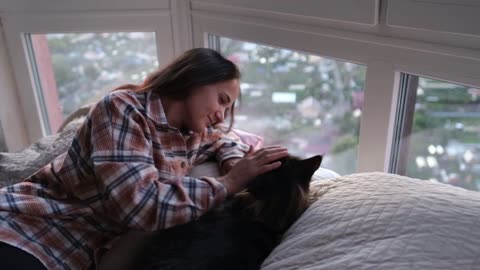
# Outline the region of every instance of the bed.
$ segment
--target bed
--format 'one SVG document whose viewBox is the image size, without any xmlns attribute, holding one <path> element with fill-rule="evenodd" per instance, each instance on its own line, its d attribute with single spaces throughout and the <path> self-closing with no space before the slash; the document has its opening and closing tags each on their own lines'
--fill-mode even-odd
<svg viewBox="0 0 480 270">
<path fill-rule="evenodd" d="M 342 176 L 322 167 L 313 175 L 310 195 L 311 205 L 295 224 L 285 233 L 281 242 L 264 262 L 262 266 L 263 270 L 290 269 L 463 269 L 480 269 L 480 193 L 438 183 L 378 172 L 353 174 Z M 61 132 L 45 138 L 25 149 L 16 153 L 0 153 L 0 186 L 16 183 L 32 173 L 66 150 L 76 130 L 82 121 L 81 117 L 67 124 Z M 200 175 L 216 174 L 215 164 L 206 164 L 195 169 L 192 173 Z M 113 254 L 113 262 L 105 262 L 103 269 L 121 269 L 123 255 Z"/>
</svg>

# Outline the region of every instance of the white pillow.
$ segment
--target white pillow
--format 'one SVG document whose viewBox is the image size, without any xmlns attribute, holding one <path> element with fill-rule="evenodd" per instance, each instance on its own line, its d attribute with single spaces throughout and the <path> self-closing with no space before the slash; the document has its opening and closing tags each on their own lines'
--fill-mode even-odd
<svg viewBox="0 0 480 270">
<path fill-rule="evenodd" d="M 312 178 L 312 181 L 319 180 L 331 179 L 333 178 L 340 177 L 340 175 L 334 171 L 329 169 L 327 169 L 320 167 L 314 174 Z"/>
<path fill-rule="evenodd" d="M 478 209 L 480 209 L 480 193 L 442 184 L 384 173 L 361 173 L 344 176 L 329 180 L 324 180 L 313 183 L 311 193 L 317 193 L 316 200 L 285 234 L 282 241 L 263 263 L 262 270 L 361 269 L 479 269 L 480 221 Z"/>
</svg>

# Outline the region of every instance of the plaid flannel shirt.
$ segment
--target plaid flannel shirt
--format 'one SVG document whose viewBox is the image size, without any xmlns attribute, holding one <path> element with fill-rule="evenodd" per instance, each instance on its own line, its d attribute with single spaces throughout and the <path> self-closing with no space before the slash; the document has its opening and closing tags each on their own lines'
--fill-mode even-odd
<svg viewBox="0 0 480 270">
<path fill-rule="evenodd" d="M 149 231 L 167 228 L 194 220 L 222 201 L 227 195 L 225 186 L 212 177 L 192 178 L 187 176 L 192 166 L 214 157 L 220 162 L 231 158 L 242 157 L 249 148 L 233 134 L 210 128 L 201 134 L 196 133 L 182 134 L 179 130 L 168 125 L 159 96 L 153 92 L 142 93 L 120 90 L 111 93 L 93 107 L 84 123 L 75 136 L 67 152 L 57 158 L 21 183 L 0 189 L 0 241 L 16 246 L 34 255 L 49 269 L 92 269 L 101 252 L 123 232 L 129 229 L 137 229 Z"/>
</svg>

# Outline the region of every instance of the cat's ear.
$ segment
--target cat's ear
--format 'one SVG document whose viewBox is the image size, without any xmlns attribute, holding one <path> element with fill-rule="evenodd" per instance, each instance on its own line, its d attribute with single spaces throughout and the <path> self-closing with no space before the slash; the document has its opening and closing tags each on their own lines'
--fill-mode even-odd
<svg viewBox="0 0 480 270">
<path fill-rule="evenodd" d="M 300 171 L 302 179 L 305 179 L 306 183 L 304 184 L 308 184 L 311 178 L 315 172 L 320 166 L 323 157 L 321 155 L 317 155 L 310 158 L 302 160 L 300 163 Z"/>
</svg>

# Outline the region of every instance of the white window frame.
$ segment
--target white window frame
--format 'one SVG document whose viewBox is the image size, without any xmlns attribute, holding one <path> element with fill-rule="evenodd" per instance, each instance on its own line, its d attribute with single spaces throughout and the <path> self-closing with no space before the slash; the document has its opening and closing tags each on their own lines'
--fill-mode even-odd
<svg viewBox="0 0 480 270">
<path fill-rule="evenodd" d="M 25 146 L 34 142 L 46 135 L 43 121 L 40 110 L 39 99 L 35 90 L 33 76 L 31 69 L 24 38 L 25 33 L 37 34 L 60 33 L 101 32 L 155 32 L 156 38 L 157 54 L 160 67 L 170 61 L 174 56 L 179 44 L 175 47 L 174 39 L 179 40 L 179 34 L 173 35 L 171 26 L 179 24 L 173 20 L 169 9 L 155 9 L 157 10 L 99 11 L 72 11 L 50 12 L 18 12 L 2 15 L 2 20 L 6 41 L 17 89 L 6 89 L 12 91 L 6 100 L 0 100 L 0 106 L 8 106 L 8 104 L 19 104 L 21 113 L 11 115 L 7 117 L 14 117 L 18 127 L 13 130 L 8 130 L 8 127 L 4 127 L 6 137 L 13 138 L 24 138 L 22 142 L 17 144 Z"/>
<path fill-rule="evenodd" d="M 193 40 L 194 47 L 207 47 L 208 34 L 216 35 L 255 43 L 295 50 L 350 62 L 366 65 L 367 69 L 365 88 L 365 101 L 360 123 L 359 150 L 357 160 L 357 172 L 376 171 L 388 172 L 391 150 L 400 72 L 408 73 L 476 87 L 480 87 L 480 51 L 433 44 L 401 38 L 388 37 L 384 32 L 389 30 L 381 29 L 362 32 L 320 26 L 313 18 L 310 24 L 304 17 L 296 23 L 282 19 L 283 15 L 273 13 L 268 17 L 255 17 L 255 13 L 232 7 L 209 5 L 193 2 L 192 10 Z M 415 37 L 420 33 L 412 31 L 411 36 Z M 353 30 L 358 30 L 358 26 L 352 26 Z M 402 36 L 410 34 L 403 31 Z"/>
</svg>

